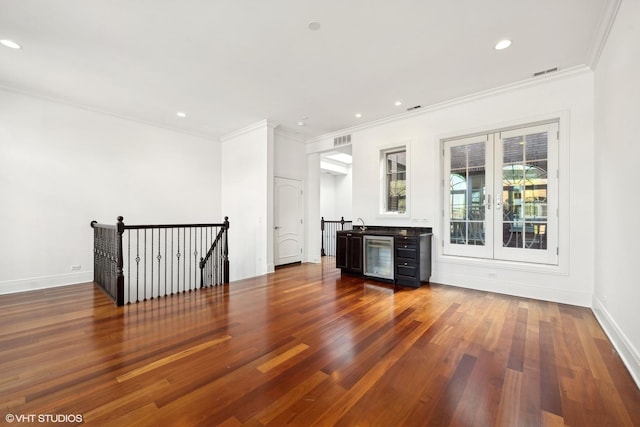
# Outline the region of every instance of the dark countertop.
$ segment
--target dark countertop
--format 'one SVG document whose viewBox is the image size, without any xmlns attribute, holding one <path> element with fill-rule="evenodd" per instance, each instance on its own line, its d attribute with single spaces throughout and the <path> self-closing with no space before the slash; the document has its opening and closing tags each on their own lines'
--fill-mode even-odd
<svg viewBox="0 0 640 427">
<path fill-rule="evenodd" d="M 379 226 L 367 226 L 364 231 L 360 230 L 360 227 L 356 226 L 353 230 L 338 231 L 338 233 L 347 233 L 367 235 L 390 236 L 416 236 L 424 234 L 432 234 L 432 227 L 421 227 Z"/>
</svg>

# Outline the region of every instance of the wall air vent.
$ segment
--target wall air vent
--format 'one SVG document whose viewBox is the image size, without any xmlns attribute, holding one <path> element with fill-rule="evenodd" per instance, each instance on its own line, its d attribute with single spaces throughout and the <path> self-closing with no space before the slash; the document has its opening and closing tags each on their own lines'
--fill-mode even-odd
<svg viewBox="0 0 640 427">
<path fill-rule="evenodd" d="M 558 67 L 554 67 L 549 69 L 536 72 L 533 75 L 533 77 L 536 77 L 550 73 L 552 73 L 558 71 Z"/>
<path fill-rule="evenodd" d="M 348 135 L 344 135 L 339 137 L 335 137 L 334 140 L 334 147 L 344 145 L 350 144 L 351 142 L 351 136 L 350 134 Z"/>
<path fill-rule="evenodd" d="M 410 111 L 418 109 L 422 108 L 421 107 L 421 105 L 415 105 L 417 106 L 410 107 L 406 109 L 406 111 Z"/>
</svg>

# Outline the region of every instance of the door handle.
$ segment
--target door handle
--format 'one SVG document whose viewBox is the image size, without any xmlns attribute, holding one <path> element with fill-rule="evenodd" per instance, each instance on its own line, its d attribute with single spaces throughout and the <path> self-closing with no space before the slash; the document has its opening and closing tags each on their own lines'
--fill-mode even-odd
<svg viewBox="0 0 640 427">
<path fill-rule="evenodd" d="M 491 210 L 491 194 L 487 194 L 486 197 L 487 201 L 486 206 L 487 206 L 487 210 Z"/>
</svg>

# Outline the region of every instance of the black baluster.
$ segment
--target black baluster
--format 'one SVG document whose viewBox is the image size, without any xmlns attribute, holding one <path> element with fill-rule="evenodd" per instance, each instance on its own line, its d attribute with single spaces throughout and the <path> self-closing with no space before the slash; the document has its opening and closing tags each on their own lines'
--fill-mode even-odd
<svg viewBox="0 0 640 427">
<path fill-rule="evenodd" d="M 186 290 L 186 277 L 187 279 L 186 272 L 186 252 L 187 254 L 186 245 L 186 228 L 183 228 L 183 253 L 185 257 L 183 261 L 183 294 Z"/>
<path fill-rule="evenodd" d="M 158 253 L 157 257 L 158 263 L 158 297 L 162 296 L 161 295 L 161 288 L 160 290 L 161 284 L 161 262 L 162 258 L 161 253 L 161 232 L 159 227 L 158 230 Z"/>
<path fill-rule="evenodd" d="M 139 300 L 139 264 L 140 260 L 139 251 L 139 229 L 136 229 L 136 259 L 135 257 L 136 265 L 136 302 L 140 301 Z"/>
<path fill-rule="evenodd" d="M 176 279 L 177 283 L 177 291 L 175 292 L 179 293 L 180 289 L 179 265 L 180 261 L 180 230 L 178 227 L 177 232 L 177 246 L 178 252 L 176 256 L 177 258 L 177 263 L 176 267 L 177 271 Z"/>
<path fill-rule="evenodd" d="M 173 281 L 174 275 L 173 271 L 174 271 L 173 267 L 173 263 L 174 257 L 173 258 L 174 250 L 174 233 L 172 228 L 171 231 L 171 255 L 172 253 L 171 260 L 171 295 L 175 294 L 174 293 L 173 288 Z"/>
<path fill-rule="evenodd" d="M 151 272 L 150 295 L 150 299 L 153 299 L 153 292 L 154 270 L 154 238 L 153 229 L 151 229 L 151 250 L 150 254 L 151 266 Z M 146 255 L 146 250 L 145 253 Z"/>
<path fill-rule="evenodd" d="M 144 235 L 143 256 L 143 267 L 144 277 L 143 290 L 143 294 L 144 298 L 143 301 L 147 300 L 146 294 L 147 286 L 147 270 L 146 266 L 147 252 L 147 231 L 148 230 L 144 229 Z"/>
<path fill-rule="evenodd" d="M 127 294 L 128 298 L 127 299 L 127 303 L 130 304 L 131 300 L 131 234 L 130 230 L 127 230 L 127 244 L 128 248 L 127 263 Z"/>
</svg>

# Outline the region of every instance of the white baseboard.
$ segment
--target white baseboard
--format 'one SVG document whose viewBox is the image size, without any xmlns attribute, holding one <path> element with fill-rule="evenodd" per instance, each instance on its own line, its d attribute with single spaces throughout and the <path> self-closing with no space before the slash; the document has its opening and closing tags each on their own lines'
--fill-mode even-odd
<svg viewBox="0 0 640 427">
<path fill-rule="evenodd" d="M 640 353 L 633 345 L 619 327 L 600 300 L 594 296 L 592 306 L 592 311 L 621 358 L 623 362 L 629 371 L 639 389 L 640 387 Z"/>
<path fill-rule="evenodd" d="M 477 290 L 509 295 L 513 296 L 560 303 L 586 307 L 591 307 L 592 301 L 592 294 L 588 292 L 579 292 L 520 283 L 510 280 L 489 279 L 481 278 L 476 275 L 462 274 L 458 274 L 449 272 L 446 274 L 433 274 L 431 278 L 431 282 L 442 284 Z"/>
<path fill-rule="evenodd" d="M 50 276 L 32 278 L 13 280 L 0 282 L 0 294 L 8 294 L 55 287 L 81 283 L 92 282 L 93 280 L 93 271 L 82 272 L 72 273 Z"/>
</svg>

